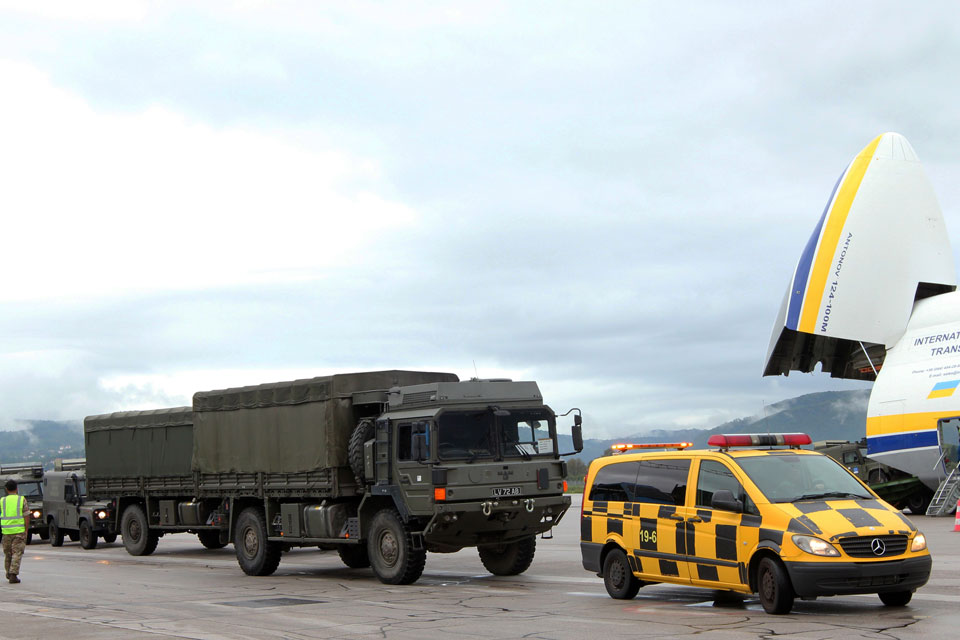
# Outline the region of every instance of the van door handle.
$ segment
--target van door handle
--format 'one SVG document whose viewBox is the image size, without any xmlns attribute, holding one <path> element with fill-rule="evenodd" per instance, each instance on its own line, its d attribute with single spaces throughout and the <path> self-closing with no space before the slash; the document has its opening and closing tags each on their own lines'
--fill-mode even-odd
<svg viewBox="0 0 960 640">
<path fill-rule="evenodd" d="M 695 516 L 690 518 L 689 519 L 688 517 L 687 522 L 696 523 L 703 522 L 702 518 L 698 517 L 699 516 Z"/>
<path fill-rule="evenodd" d="M 670 519 L 678 521 L 685 521 L 683 517 L 675 513 L 666 516 L 667 519 Z"/>
</svg>

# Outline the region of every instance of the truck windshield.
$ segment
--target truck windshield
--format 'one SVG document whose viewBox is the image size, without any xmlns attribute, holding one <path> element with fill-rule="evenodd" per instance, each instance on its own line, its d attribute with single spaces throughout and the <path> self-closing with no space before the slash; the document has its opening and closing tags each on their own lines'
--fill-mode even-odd
<svg viewBox="0 0 960 640">
<path fill-rule="evenodd" d="M 493 412 L 485 411 L 453 412 L 444 412 L 438 419 L 438 454 L 441 459 L 458 459 L 463 458 L 472 459 L 493 457 L 496 449 L 496 445 L 492 438 L 493 430 Z"/>
<path fill-rule="evenodd" d="M 844 467 L 831 458 L 823 455 L 784 454 L 766 454 L 750 457 L 739 457 L 736 461 L 770 502 L 786 503 L 807 500 L 846 499 L 875 499 Z"/>
<path fill-rule="evenodd" d="M 498 418 L 504 457 L 528 457 L 538 455 L 554 453 L 553 440 L 551 436 L 553 417 L 546 409 L 536 409 L 532 410 L 511 410 L 510 415 Z"/>
<path fill-rule="evenodd" d="M 39 482 L 20 482 L 18 485 L 18 494 L 25 497 L 42 497 L 42 491 Z"/>
</svg>

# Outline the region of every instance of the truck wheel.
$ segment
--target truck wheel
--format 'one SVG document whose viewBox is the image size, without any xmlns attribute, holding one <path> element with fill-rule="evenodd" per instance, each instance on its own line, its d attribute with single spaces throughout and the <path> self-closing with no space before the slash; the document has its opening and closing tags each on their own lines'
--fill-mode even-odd
<svg viewBox="0 0 960 640">
<path fill-rule="evenodd" d="M 374 437 L 374 423 L 370 420 L 361 420 L 352 432 L 348 445 L 348 459 L 349 465 L 354 473 L 358 485 L 362 486 L 365 481 L 364 466 L 364 443 Z"/>
<path fill-rule="evenodd" d="M 356 545 L 345 545 L 343 544 L 338 546 L 337 550 L 340 558 L 346 567 L 354 569 L 366 568 L 371 566 L 368 551 L 366 546 L 362 544 Z"/>
<path fill-rule="evenodd" d="M 64 535 L 63 533 L 56 524 L 55 520 L 51 519 L 48 528 L 48 533 L 51 546 L 58 547 L 62 546 L 64 541 Z"/>
<path fill-rule="evenodd" d="M 877 594 L 885 606 L 895 607 L 899 607 L 907 605 L 911 601 L 913 593 L 912 591 L 900 591 L 896 592 L 886 592 Z"/>
<path fill-rule="evenodd" d="M 117 538 L 117 533 L 106 533 L 101 536 L 105 543 L 111 544 L 115 542 Z"/>
<path fill-rule="evenodd" d="M 414 549 L 411 535 L 404 525 L 397 511 L 393 509 L 383 509 L 374 516 L 370 525 L 367 549 L 371 565 L 379 580 L 385 584 L 412 584 L 422 575 L 426 558 L 426 549 Z"/>
<path fill-rule="evenodd" d="M 758 569 L 757 584 L 761 603 L 766 613 L 778 615 L 789 613 L 793 605 L 795 595 L 784 567 L 778 560 L 768 557 L 761 559 Z"/>
<path fill-rule="evenodd" d="M 83 520 L 79 526 L 79 537 L 82 549 L 92 549 L 96 548 L 98 540 L 98 536 L 93 529 L 87 520 Z"/>
<path fill-rule="evenodd" d="M 517 575 L 524 572 L 532 563 L 536 548 L 536 539 L 533 535 L 515 542 L 498 545 L 484 546 L 478 548 L 480 559 L 483 565 L 490 573 L 500 576 L 508 576 Z"/>
<path fill-rule="evenodd" d="M 205 548 L 213 550 L 224 548 L 227 544 L 220 541 L 220 530 L 202 530 L 197 533 L 200 542 Z"/>
<path fill-rule="evenodd" d="M 261 509 L 254 507 L 249 507 L 242 511 L 237 520 L 234 538 L 234 545 L 238 562 L 246 575 L 263 576 L 270 575 L 275 572 L 280 562 L 282 550 L 282 545 L 277 542 L 271 542 L 267 540 L 268 535 L 265 519 Z"/>
<path fill-rule="evenodd" d="M 121 521 L 121 532 L 124 546 L 130 555 L 143 556 L 152 554 L 157 546 L 159 537 L 156 532 L 149 529 L 147 518 L 142 508 L 138 505 L 130 505 L 123 513 Z"/>
<path fill-rule="evenodd" d="M 889 476 L 885 470 L 877 468 L 870 471 L 868 475 L 868 484 L 875 484 L 884 483 L 889 481 Z"/>
<path fill-rule="evenodd" d="M 926 490 L 921 490 L 912 494 L 907 498 L 906 505 L 910 510 L 912 515 L 925 515 L 933 494 Z"/>
<path fill-rule="evenodd" d="M 618 548 L 610 551 L 604 559 L 603 570 L 604 585 L 609 595 L 615 599 L 633 599 L 637 594 L 643 583 L 634 576 L 626 555 L 623 550 Z"/>
</svg>

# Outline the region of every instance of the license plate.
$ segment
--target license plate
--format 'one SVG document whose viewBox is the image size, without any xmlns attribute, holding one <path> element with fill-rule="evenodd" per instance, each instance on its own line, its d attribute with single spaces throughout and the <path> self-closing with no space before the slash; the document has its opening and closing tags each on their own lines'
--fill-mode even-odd
<svg viewBox="0 0 960 640">
<path fill-rule="evenodd" d="M 494 488 L 492 493 L 493 497 L 502 497 L 517 496 L 521 495 L 521 489 L 518 485 L 514 487 L 502 487 Z"/>
</svg>

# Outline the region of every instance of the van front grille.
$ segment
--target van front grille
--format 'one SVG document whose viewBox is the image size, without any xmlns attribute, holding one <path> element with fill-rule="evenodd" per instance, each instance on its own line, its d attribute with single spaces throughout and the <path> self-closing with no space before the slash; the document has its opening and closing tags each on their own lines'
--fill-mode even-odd
<svg viewBox="0 0 960 640">
<path fill-rule="evenodd" d="M 907 535 L 880 535 L 878 536 L 864 536 L 841 538 L 839 543 L 846 554 L 853 557 L 889 557 L 903 554 L 906 550 L 908 539 Z"/>
</svg>

